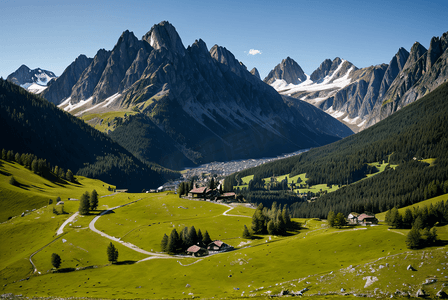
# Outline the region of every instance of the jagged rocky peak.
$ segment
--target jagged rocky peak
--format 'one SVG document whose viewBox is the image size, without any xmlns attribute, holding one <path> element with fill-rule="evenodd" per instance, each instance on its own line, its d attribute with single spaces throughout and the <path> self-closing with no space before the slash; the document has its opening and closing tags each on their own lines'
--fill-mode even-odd
<svg viewBox="0 0 448 300">
<path fill-rule="evenodd" d="M 294 60 L 288 57 L 282 60 L 282 62 L 275 67 L 268 75 L 263 81 L 268 84 L 272 84 L 274 82 L 278 79 L 283 80 L 289 84 L 298 84 L 306 80 L 307 78 L 304 72 L 300 66 Z"/>
<path fill-rule="evenodd" d="M 228 67 L 231 71 L 239 76 L 244 78 L 245 77 L 244 72 L 248 70 L 247 69 L 245 65 L 238 61 L 233 54 L 224 47 L 218 46 L 219 45 L 215 45 L 211 48 L 210 53 L 211 57 L 220 63 L 221 68 L 223 72 L 227 72 L 226 68 L 222 68 L 222 66 L 224 66 Z"/>
<path fill-rule="evenodd" d="M 335 74 L 335 79 L 346 74 L 346 73 L 350 68 L 354 67 L 353 64 L 338 57 L 337 57 L 332 61 L 329 59 L 325 59 L 317 69 L 310 75 L 310 79 L 315 82 L 320 82 L 324 80 L 328 76 L 332 75 L 338 70 L 338 74 Z"/>
<path fill-rule="evenodd" d="M 443 52 L 441 39 L 438 37 L 432 37 L 430 44 L 430 46 L 427 53 L 426 70 L 427 71 L 429 71 L 436 61 L 440 56 Z"/>
<path fill-rule="evenodd" d="M 150 31 L 143 36 L 142 39 L 148 42 L 153 48 L 157 50 L 163 47 L 168 49 L 173 50 L 182 55 L 185 55 L 185 48 L 174 26 L 167 21 L 162 22 L 153 26 Z"/>
<path fill-rule="evenodd" d="M 256 70 L 258 69 L 254 67 L 250 72 L 250 73 L 256 77 L 261 80 L 261 78 L 258 70 Z"/>
<path fill-rule="evenodd" d="M 422 45 L 418 42 L 415 42 L 411 48 L 409 56 L 404 68 L 405 69 L 412 65 L 423 55 L 427 52 L 427 49 Z"/>
</svg>

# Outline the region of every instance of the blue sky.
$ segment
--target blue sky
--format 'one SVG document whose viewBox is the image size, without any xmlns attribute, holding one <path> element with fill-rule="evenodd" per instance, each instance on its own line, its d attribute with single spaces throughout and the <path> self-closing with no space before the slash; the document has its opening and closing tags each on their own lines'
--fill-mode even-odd
<svg viewBox="0 0 448 300">
<path fill-rule="evenodd" d="M 431 37 L 440 36 L 448 30 L 448 0 L 430 1 L 350 1 L 315 0 L 253 1 L 235 0 L 219 1 L 154 0 L 142 1 L 90 1 L 16 1 L 0 0 L 0 76 L 5 78 L 23 64 L 33 69 L 38 67 L 52 71 L 58 76 L 80 53 L 92 58 L 100 48 L 111 50 L 124 30 L 131 30 L 139 39 L 156 24 L 166 19 L 176 27 L 185 47 L 201 37 L 210 49 L 215 44 L 226 47 L 250 70 L 256 66 L 263 78 L 283 59 L 289 56 L 295 60 L 307 74 L 311 74 L 324 59 L 339 57 L 348 60 L 360 68 L 388 62 L 401 46 L 409 51 L 416 40 L 428 48 Z"/>
</svg>

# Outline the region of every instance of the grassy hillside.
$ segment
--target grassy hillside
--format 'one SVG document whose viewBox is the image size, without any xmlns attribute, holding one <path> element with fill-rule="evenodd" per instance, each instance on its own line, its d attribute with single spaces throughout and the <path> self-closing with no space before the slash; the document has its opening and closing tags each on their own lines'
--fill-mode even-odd
<svg viewBox="0 0 448 300">
<path fill-rule="evenodd" d="M 11 293 L 29 296 L 114 298 L 179 299 L 194 297 L 207 298 L 230 298 L 256 296 L 267 296 L 285 290 L 297 292 L 307 287 L 305 295 L 330 294 L 341 295 L 346 293 L 383 296 L 388 297 L 398 290 L 414 294 L 422 287 L 433 296 L 441 289 L 445 281 L 446 247 L 411 251 L 405 248 L 405 236 L 407 230 L 390 230 L 384 225 L 369 227 L 334 229 L 328 227 L 325 221 L 314 219 L 295 219 L 304 225 L 303 229 L 286 237 L 263 235 L 251 240 L 241 238 L 243 225 L 250 226 L 253 209 L 242 206 L 237 206 L 223 215 L 230 207 L 210 202 L 180 199 L 174 194 L 125 194 L 101 197 L 98 211 L 89 216 L 78 217 L 64 228 L 64 235 L 45 247 L 50 242 L 56 238 L 55 232 L 65 219 L 77 210 L 77 201 L 66 202 L 65 209 L 69 215 L 55 215 L 45 207 L 0 224 L 0 235 L 10 242 L 0 246 L 0 263 L 1 293 Z M 161 237 L 174 228 L 181 229 L 188 225 L 209 232 L 212 239 L 219 239 L 236 247 L 235 251 L 198 258 L 180 256 L 146 255 L 124 246 L 117 241 L 113 241 L 119 252 L 118 264 L 110 265 L 107 260 L 106 249 L 110 241 L 89 229 L 89 224 L 100 211 L 135 201 L 99 218 L 94 226 L 101 231 L 150 252 L 159 252 Z M 58 253 L 62 259 L 62 273 L 52 273 L 50 259 L 51 253 Z M 439 237 L 443 240 L 448 240 L 448 230 L 447 226 L 438 228 Z M 34 252 L 43 248 L 32 257 L 37 270 L 34 274 L 28 258 Z M 413 272 L 405 269 L 410 263 L 418 270 Z M 438 280 L 428 285 L 423 283 L 429 278 Z M 371 285 L 366 285 L 368 276 L 374 281 Z"/>
<path fill-rule="evenodd" d="M 0 222 L 4 222 L 10 217 L 17 216 L 26 211 L 30 211 L 48 205 L 50 198 L 54 204 L 59 196 L 64 202 L 70 197 L 79 199 L 82 194 L 86 191 L 90 192 L 95 188 L 99 194 L 103 195 L 112 193 L 108 189 L 109 186 L 114 187 L 99 180 L 91 179 L 81 176 L 76 176 L 77 183 L 73 183 L 66 181 L 53 182 L 34 173 L 18 163 L 0 160 Z M 18 186 L 13 186 L 9 182 L 12 175 L 20 185 Z"/>
</svg>

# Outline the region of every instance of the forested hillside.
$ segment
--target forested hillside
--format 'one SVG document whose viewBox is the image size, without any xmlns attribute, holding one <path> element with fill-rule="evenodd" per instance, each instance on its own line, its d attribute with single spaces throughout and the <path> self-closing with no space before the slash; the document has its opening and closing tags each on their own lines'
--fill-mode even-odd
<svg viewBox="0 0 448 300">
<path fill-rule="evenodd" d="M 362 211 L 366 210 L 376 212 L 384 211 L 391 207 L 409 205 L 448 191 L 448 104 L 448 84 L 444 84 L 428 95 L 368 129 L 338 142 L 311 150 L 306 153 L 231 175 L 226 180 L 234 183 L 236 177 L 241 178 L 248 175 L 254 175 L 253 182 L 259 182 L 263 178 L 275 175 L 290 174 L 290 177 L 305 172 L 309 180 L 308 184 L 329 184 L 348 185 L 335 192 L 324 195 L 314 202 L 297 203 L 292 206 L 295 217 L 324 217 L 331 210 L 347 213 L 351 211 Z M 297 197 L 292 197 L 287 201 L 285 197 L 272 197 L 268 192 L 248 191 L 245 196 L 253 202 L 286 202 L 302 201 Z M 366 163 L 383 161 L 398 165 L 396 169 L 389 168 L 380 174 L 357 182 L 368 174 L 377 172 L 376 168 Z M 430 158 L 436 159 L 431 166 L 421 160 Z"/>
<path fill-rule="evenodd" d="M 140 191 L 144 188 L 154 187 L 162 183 L 165 175 L 169 177 L 178 174 L 155 165 L 151 165 L 143 163 L 122 147 L 107 136 L 93 128 L 81 120 L 60 110 L 53 104 L 35 95 L 29 93 L 25 90 L 0 78 L 0 125 L 1 131 L 0 148 L 22 153 L 31 153 L 46 160 L 53 165 L 59 166 L 65 169 L 70 169 L 76 174 L 99 179 L 115 185 L 133 190 Z"/>
</svg>

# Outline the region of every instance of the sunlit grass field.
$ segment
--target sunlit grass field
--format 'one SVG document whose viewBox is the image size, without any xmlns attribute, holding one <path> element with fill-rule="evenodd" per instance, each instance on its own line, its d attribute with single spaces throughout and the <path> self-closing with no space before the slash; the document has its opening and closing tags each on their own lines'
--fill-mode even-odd
<svg viewBox="0 0 448 300">
<path fill-rule="evenodd" d="M 87 216 L 79 216 L 65 227 L 63 236 L 56 236 L 56 232 L 63 222 L 78 210 L 79 201 L 65 201 L 64 209 L 68 214 L 54 214 L 51 206 L 45 206 L 0 224 L 0 234 L 2 241 L 0 248 L 0 292 L 42 297 L 79 297 L 132 299 L 136 298 L 153 299 L 215 298 L 264 297 L 276 294 L 283 290 L 297 291 L 307 288 L 305 295 L 330 294 L 326 299 L 333 299 L 345 293 L 375 295 L 389 297 L 398 289 L 415 293 L 418 288 L 425 287 L 432 296 L 447 282 L 444 266 L 448 267 L 448 250 L 445 245 L 416 251 L 407 250 L 405 243 L 407 230 L 389 230 L 387 225 L 365 227 L 329 228 L 325 220 L 313 219 L 293 219 L 304 227 L 284 237 L 259 234 L 250 240 L 241 238 L 244 226 L 250 228 L 253 209 L 243 205 L 229 206 L 203 201 L 181 199 L 172 193 L 144 194 L 121 193 L 108 196 L 102 188 L 105 183 L 83 179 L 84 187 L 71 188 L 73 195 L 66 191 L 65 197 L 78 197 L 85 190 L 98 190 L 100 197 L 98 210 Z M 111 241 L 89 229 L 90 223 L 102 210 L 137 201 L 116 209 L 111 213 L 101 216 L 94 226 L 101 231 L 150 252 L 160 252 L 160 243 L 164 233 L 169 234 L 174 227 L 179 231 L 186 227 L 194 226 L 203 232 L 208 231 L 212 239 L 221 240 L 235 247 L 233 251 L 196 258 L 184 256 L 153 256 L 141 253 L 113 241 L 119 252 L 118 264 L 109 264 L 105 250 Z M 65 272 L 53 273 L 51 262 L 51 253 L 56 253 L 61 256 L 62 262 L 60 269 Z M 29 177 L 27 185 L 40 185 L 39 180 L 26 169 L 23 176 L 16 175 L 19 181 Z M 448 240 L 448 226 L 440 226 L 438 230 L 439 238 L 444 241 Z M 50 196 L 49 191 L 70 189 L 66 187 L 48 188 L 41 189 Z M 438 278 L 429 288 L 422 283 L 429 278 Z M 368 276 L 378 278 L 370 285 L 365 287 Z M 405 270 L 411 262 L 418 271 L 413 272 Z M 37 270 L 33 270 L 29 258 L 38 251 L 32 258 Z M 7 202 L 12 202 L 14 198 L 6 198 Z"/>
</svg>

